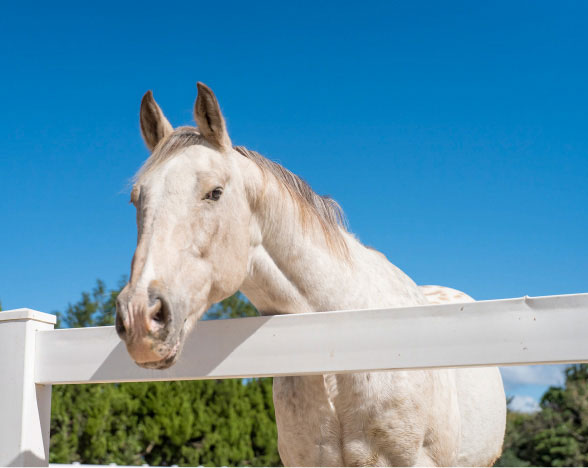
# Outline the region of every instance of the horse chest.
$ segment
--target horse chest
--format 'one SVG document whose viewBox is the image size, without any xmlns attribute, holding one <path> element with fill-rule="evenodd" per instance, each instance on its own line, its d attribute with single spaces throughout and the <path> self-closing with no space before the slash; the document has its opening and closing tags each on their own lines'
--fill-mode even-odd
<svg viewBox="0 0 588 468">
<path fill-rule="evenodd" d="M 274 399 L 278 432 L 278 443 L 280 454 L 285 465 L 307 465 L 370 466 L 393 465 L 402 466 L 418 464 L 436 465 L 455 464 L 459 435 L 459 423 L 453 424 L 452 420 L 458 416 L 456 405 L 449 396 L 441 410 L 436 410 L 439 406 L 438 396 L 430 382 L 427 374 L 386 373 L 380 373 L 274 378 Z"/>
<path fill-rule="evenodd" d="M 344 465 L 341 452 L 340 426 L 334 406 L 329 394 L 328 381 L 326 386 L 324 377 L 319 375 L 303 377 L 274 377 L 273 392 L 276 420 L 278 431 L 278 446 L 282 462 L 287 466 L 307 466 Z"/>
</svg>

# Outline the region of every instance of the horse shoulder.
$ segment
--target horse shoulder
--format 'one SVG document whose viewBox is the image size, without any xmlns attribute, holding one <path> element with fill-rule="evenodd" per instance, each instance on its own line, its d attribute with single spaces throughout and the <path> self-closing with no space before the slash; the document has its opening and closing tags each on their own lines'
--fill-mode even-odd
<svg viewBox="0 0 588 468">
<path fill-rule="evenodd" d="M 342 427 L 343 457 L 346 466 L 411 466 L 421 464 L 443 466 L 455 465 L 458 453 L 459 431 L 459 415 L 453 370 L 429 371 L 416 371 L 375 372 L 337 375 L 338 393 L 335 403 Z"/>
</svg>

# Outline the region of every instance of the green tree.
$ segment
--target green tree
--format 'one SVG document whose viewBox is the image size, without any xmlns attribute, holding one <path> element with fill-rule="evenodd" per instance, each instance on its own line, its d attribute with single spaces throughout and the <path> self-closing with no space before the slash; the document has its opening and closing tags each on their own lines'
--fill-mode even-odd
<svg viewBox="0 0 588 468">
<path fill-rule="evenodd" d="M 113 325 L 116 311 L 116 297 L 126 282 L 124 277 L 119 283 L 119 287 L 114 290 L 107 291 L 104 281 L 97 280 L 96 284 L 91 293 L 83 292 L 80 300 L 74 304 L 69 304 L 64 312 L 56 311 L 57 321 L 56 328 L 77 328 L 84 327 Z"/>
<path fill-rule="evenodd" d="M 258 316 L 259 314 L 256 308 L 247 300 L 246 300 L 242 294 L 236 293 L 213 307 L 205 313 L 203 319 L 206 320 L 225 319 L 234 318 L 251 317 Z"/>
<path fill-rule="evenodd" d="M 244 380 L 223 380 L 77 385 L 54 385 L 52 406 L 50 459 L 51 463 L 130 464 L 184 465 L 267 466 L 280 464 L 277 448 L 277 433 L 274 416 L 271 379 L 250 379 Z M 99 281 L 91 293 L 83 293 L 80 301 L 67 307 L 66 312 L 58 315 L 60 326 L 93 326 L 114 323 L 116 290 L 108 291 L 103 282 Z M 213 308 L 207 315 L 209 319 L 238 317 L 256 315 L 255 308 L 239 295 L 234 295 Z"/>
<path fill-rule="evenodd" d="M 567 367 L 564 387 L 550 387 L 543 396 L 540 403 L 541 411 L 528 415 L 509 412 L 504 454 L 499 461 L 499 466 L 586 466 L 588 462 L 588 367 L 585 363 Z M 517 459 L 522 463 L 514 465 Z"/>
</svg>

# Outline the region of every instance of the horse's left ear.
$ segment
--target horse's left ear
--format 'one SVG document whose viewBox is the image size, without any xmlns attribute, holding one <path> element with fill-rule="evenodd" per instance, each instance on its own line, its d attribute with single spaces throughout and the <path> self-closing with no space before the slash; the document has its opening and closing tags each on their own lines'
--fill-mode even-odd
<svg viewBox="0 0 588 468">
<path fill-rule="evenodd" d="M 203 83 L 197 82 L 198 93 L 194 110 L 195 119 L 200 131 L 206 140 L 214 146 L 221 150 L 227 150 L 231 148 L 231 142 L 226 127 L 225 121 L 223 117 L 217 100 L 211 89 Z"/>
</svg>

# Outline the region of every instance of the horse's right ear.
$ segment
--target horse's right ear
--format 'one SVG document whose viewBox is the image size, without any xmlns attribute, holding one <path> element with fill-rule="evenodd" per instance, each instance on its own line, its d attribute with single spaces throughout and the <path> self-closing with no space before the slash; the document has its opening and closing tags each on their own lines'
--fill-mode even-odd
<svg viewBox="0 0 588 468">
<path fill-rule="evenodd" d="M 141 133 L 148 148 L 152 151 L 162 139 L 173 131 L 173 128 L 154 99 L 151 89 L 144 94 L 141 102 L 140 115 L 140 123 Z"/>
</svg>

